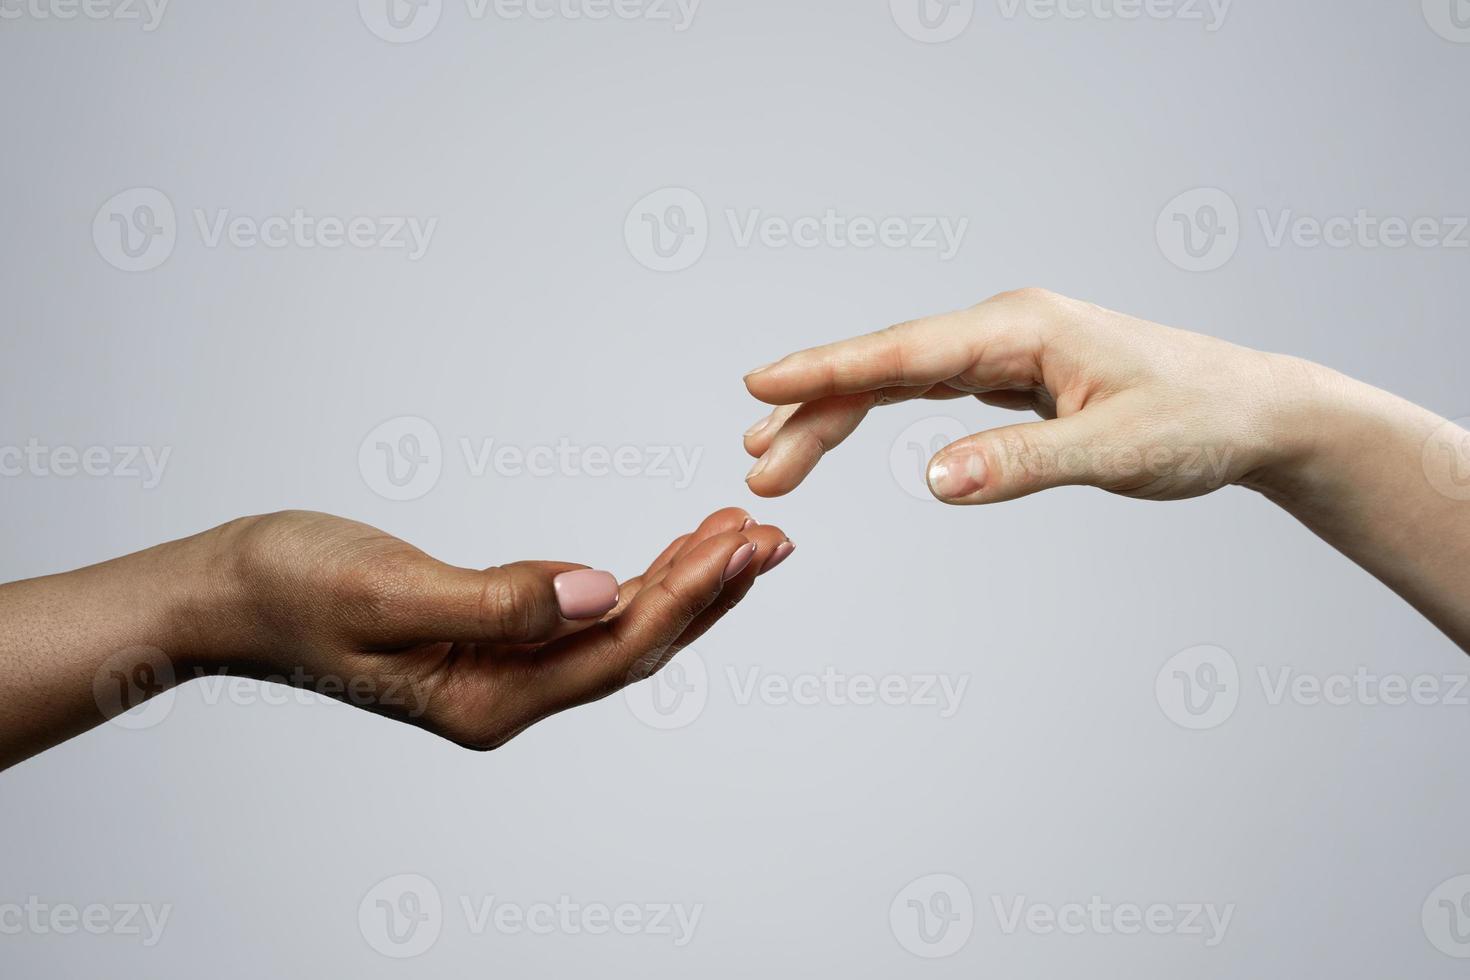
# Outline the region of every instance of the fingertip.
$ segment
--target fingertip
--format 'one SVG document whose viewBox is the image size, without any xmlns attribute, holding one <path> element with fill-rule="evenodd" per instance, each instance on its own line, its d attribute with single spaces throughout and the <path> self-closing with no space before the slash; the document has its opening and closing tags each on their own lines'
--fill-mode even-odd
<svg viewBox="0 0 1470 980">
<path fill-rule="evenodd" d="M 773 525 L 761 525 L 749 532 L 748 536 L 757 549 L 754 562 L 749 566 L 748 576 L 752 581 L 786 560 L 795 548 L 789 537 L 780 527 Z"/>
<path fill-rule="evenodd" d="M 719 534 L 731 531 L 738 532 L 756 523 L 750 514 L 743 508 L 733 506 L 720 509 L 711 514 L 703 523 L 702 528 L 712 534 Z"/>
<path fill-rule="evenodd" d="M 774 414 L 768 414 L 751 427 L 744 433 L 744 437 L 747 442 L 753 441 L 758 435 L 768 428 L 774 419 Z"/>
<path fill-rule="evenodd" d="M 759 382 L 761 378 L 780 362 L 778 360 L 763 365 L 748 372 L 743 376 L 743 380 L 748 387 Z"/>
<path fill-rule="evenodd" d="M 662 588 L 677 597 L 691 617 L 714 603 L 726 586 L 725 574 L 734 564 L 738 564 L 737 554 L 749 548 L 751 539 L 739 531 L 727 531 L 710 537 L 690 548 L 673 563 L 661 580 Z"/>
<path fill-rule="evenodd" d="M 812 440 L 797 438 L 794 433 L 792 437 L 779 439 L 747 474 L 746 483 L 757 496 L 772 498 L 786 495 L 802 484 L 815 469 L 821 458 L 820 452 L 812 450 Z"/>
<path fill-rule="evenodd" d="M 729 507 L 716 511 L 705 518 L 694 531 L 681 537 L 677 543 L 669 548 L 649 569 L 650 573 L 663 569 L 680 561 L 717 535 L 741 531 L 747 523 L 754 520 L 745 509 L 737 507 Z"/>
<path fill-rule="evenodd" d="M 721 582 L 725 581 L 723 574 L 730 566 L 739 553 L 752 547 L 752 540 L 742 531 L 728 531 L 711 537 L 694 548 L 682 557 L 679 564 L 701 578 Z"/>
<path fill-rule="evenodd" d="M 779 544 L 771 553 L 770 557 L 764 562 L 757 575 L 762 576 L 773 570 L 787 560 L 796 550 L 796 545 L 787 539 Z"/>
<path fill-rule="evenodd" d="M 973 496 L 985 488 L 990 473 L 984 453 L 976 448 L 966 452 L 942 454 L 932 460 L 926 474 L 929 487 L 936 497 L 946 500 L 958 500 Z"/>
<path fill-rule="evenodd" d="M 756 555 L 758 549 L 756 544 L 752 542 L 737 549 L 729 558 L 722 575 L 722 583 L 727 583 L 738 576 L 750 566 Z"/>
<path fill-rule="evenodd" d="M 767 485 L 751 481 L 747 481 L 747 486 L 755 495 L 764 499 L 775 499 L 784 496 L 791 491 L 788 489 Z"/>
<path fill-rule="evenodd" d="M 778 407 L 786 403 L 776 396 L 779 378 L 777 369 L 782 362 L 775 362 L 745 376 L 743 380 L 749 394 L 758 400 L 769 405 Z"/>
<path fill-rule="evenodd" d="M 788 492 L 790 488 L 784 488 L 776 478 L 774 472 L 769 470 L 770 454 L 768 453 L 759 460 L 746 476 L 746 484 L 751 491 L 758 496 L 769 499 L 781 496 Z"/>
</svg>

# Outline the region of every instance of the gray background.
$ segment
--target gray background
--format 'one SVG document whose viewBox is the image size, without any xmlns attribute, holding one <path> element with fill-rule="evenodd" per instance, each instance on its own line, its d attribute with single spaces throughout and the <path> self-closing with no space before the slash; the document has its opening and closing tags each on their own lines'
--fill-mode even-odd
<svg viewBox="0 0 1470 980">
<path fill-rule="evenodd" d="M 1029 284 L 1335 366 L 1455 417 L 1466 415 L 1466 250 L 1267 247 L 1254 213 L 1464 215 L 1470 47 L 1439 36 L 1410 0 L 1239 0 L 1218 32 L 1189 21 L 1013 18 L 982 0 L 966 33 L 944 45 L 907 38 L 882 0 L 705 0 L 688 32 L 650 21 L 474 20 L 453 0 L 427 39 L 395 45 L 372 35 L 352 3 L 179 3 L 152 33 L 126 22 L 0 20 L 2 443 L 171 447 L 165 479 L 1 478 L 4 580 L 69 569 L 249 513 L 304 506 L 367 520 L 463 565 L 549 557 L 632 571 L 712 508 L 736 503 L 788 529 L 801 552 L 697 649 L 710 673 L 707 709 L 682 731 L 653 731 L 619 697 L 552 720 L 486 757 L 336 704 L 211 704 L 190 684 L 158 726 L 94 731 L 0 776 L 0 902 L 172 904 L 165 938 L 151 949 L 129 935 L 0 935 L 0 972 L 16 977 L 750 976 L 1463 976 L 1420 926 L 1420 905 L 1442 881 L 1467 872 L 1466 706 L 1269 705 L 1256 668 L 1458 676 L 1464 657 L 1395 597 L 1259 498 L 1234 489 L 1190 504 L 1150 505 L 1074 489 L 995 509 L 959 512 L 911 498 L 890 470 L 894 440 L 935 409 L 905 405 L 876 416 L 791 499 L 761 503 L 745 492 L 739 435 L 757 415 L 739 376 L 786 352 Z M 316 214 L 438 216 L 430 253 L 206 248 L 192 226 L 194 208 L 263 215 L 300 207 Z M 782 214 L 955 215 L 972 221 L 962 253 L 736 248 L 721 217 L 725 207 Z M 470 935 L 457 903 L 488 894 L 512 902 L 703 903 L 696 940 L 679 950 L 664 936 Z M 460 436 L 519 444 L 674 445 L 704 450 L 697 479 L 469 476 L 453 445 Z M 1196 937 L 1004 934 L 990 903 L 1031 900 L 1235 904 L 1234 922 L 1217 948 Z M 725 668 L 794 675 L 834 666 L 853 674 L 970 676 L 963 709 L 946 720 L 930 707 L 737 704 Z M 692 270 L 659 275 L 634 261 L 622 232 L 633 203 L 667 185 L 695 189 L 715 224 L 708 251 Z M 108 266 L 91 240 L 92 217 L 119 190 L 161 188 L 179 209 L 178 248 L 160 269 L 130 275 Z M 446 441 L 443 478 L 428 496 L 401 504 L 376 496 L 358 468 L 358 445 L 385 418 L 429 418 Z M 1183 731 L 1155 703 L 1154 677 L 1171 655 L 1202 643 L 1226 648 L 1243 674 L 1238 711 L 1218 729 Z M 1167 201 L 1196 186 L 1227 189 L 1243 214 L 1239 254 L 1214 273 L 1182 272 L 1159 249 L 1154 224 Z M 380 957 L 358 929 L 357 904 L 382 879 L 408 871 L 432 879 L 447 906 L 442 936 L 417 960 Z M 912 879 L 957 875 L 974 895 L 974 935 L 948 959 L 916 959 L 889 927 L 889 904 Z M 976 405 L 942 410 L 979 429 L 1003 417 Z"/>
</svg>

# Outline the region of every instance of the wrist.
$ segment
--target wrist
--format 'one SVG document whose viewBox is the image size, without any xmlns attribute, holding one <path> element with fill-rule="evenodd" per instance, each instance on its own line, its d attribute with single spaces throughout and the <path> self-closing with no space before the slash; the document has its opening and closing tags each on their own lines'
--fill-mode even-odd
<svg viewBox="0 0 1470 980">
<path fill-rule="evenodd" d="M 166 546 L 176 550 L 163 564 L 170 583 L 161 589 L 166 598 L 170 658 L 190 675 L 232 670 L 248 649 L 250 600 L 239 565 L 240 540 L 253 519 L 244 517 Z"/>
<path fill-rule="evenodd" d="M 1354 424 L 1354 395 L 1348 390 L 1356 382 L 1319 364 L 1286 355 L 1264 354 L 1267 377 L 1261 426 L 1265 442 L 1258 461 L 1238 483 L 1282 503 L 1313 493 L 1322 471 L 1324 461 Z"/>
<path fill-rule="evenodd" d="M 1421 423 L 1428 413 L 1386 392 L 1313 362 L 1280 355 L 1269 355 L 1275 393 L 1272 400 L 1270 432 L 1273 448 L 1262 463 L 1240 483 L 1293 510 L 1338 498 L 1355 471 L 1364 467 L 1364 446 L 1375 447 L 1379 465 L 1398 465 L 1419 452 Z"/>
</svg>

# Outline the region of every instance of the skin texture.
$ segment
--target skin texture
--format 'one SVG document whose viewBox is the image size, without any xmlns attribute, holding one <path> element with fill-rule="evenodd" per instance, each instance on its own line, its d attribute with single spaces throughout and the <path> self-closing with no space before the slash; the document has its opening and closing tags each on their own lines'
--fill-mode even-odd
<svg viewBox="0 0 1470 980">
<path fill-rule="evenodd" d="M 1415 405 L 1310 362 L 1261 352 L 1138 319 L 1042 290 L 1027 289 L 995 297 L 967 310 L 905 323 L 880 332 L 792 354 L 745 377 L 751 395 L 776 408 L 745 435 L 745 448 L 758 459 L 747 480 L 753 492 L 769 498 L 789 493 L 878 406 L 918 399 L 975 398 L 986 404 L 1038 416 L 1042 419 L 977 433 L 941 450 L 930 464 L 929 487 L 942 502 L 958 505 L 998 504 L 1058 486 L 1085 485 L 1140 499 L 1177 500 L 1200 496 L 1232 484 L 1266 495 L 1409 601 L 1465 650 L 1470 644 L 1470 433 Z"/>
<path fill-rule="evenodd" d="M 575 622 L 562 619 L 553 582 L 557 575 L 586 566 L 532 561 L 479 571 L 446 565 L 380 530 L 325 514 L 293 512 L 241 519 L 211 531 L 89 568 L 0 587 L 0 729 L 0 768 L 8 767 L 174 685 L 200 676 L 237 675 L 291 683 L 424 728 L 468 748 L 490 751 L 551 714 L 599 699 L 650 676 L 711 627 L 746 595 L 788 537 L 777 527 L 756 524 L 743 509 L 719 511 L 668 546 L 640 576 L 621 583 L 617 605 L 603 617 Z M 727 581 L 733 558 L 754 546 L 754 557 Z"/>
</svg>

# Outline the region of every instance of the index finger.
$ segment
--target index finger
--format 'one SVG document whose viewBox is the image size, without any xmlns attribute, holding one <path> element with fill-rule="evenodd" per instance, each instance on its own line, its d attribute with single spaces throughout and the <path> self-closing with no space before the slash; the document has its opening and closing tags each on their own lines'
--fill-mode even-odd
<svg viewBox="0 0 1470 980">
<path fill-rule="evenodd" d="M 771 405 L 786 405 L 892 387 L 924 387 L 959 377 L 986 360 L 995 362 L 984 373 L 996 372 L 1003 377 L 1034 374 L 1039 335 L 1034 310 L 1007 294 L 968 310 L 911 321 L 878 332 L 792 354 L 745 377 L 746 386 L 754 397 Z"/>
</svg>

